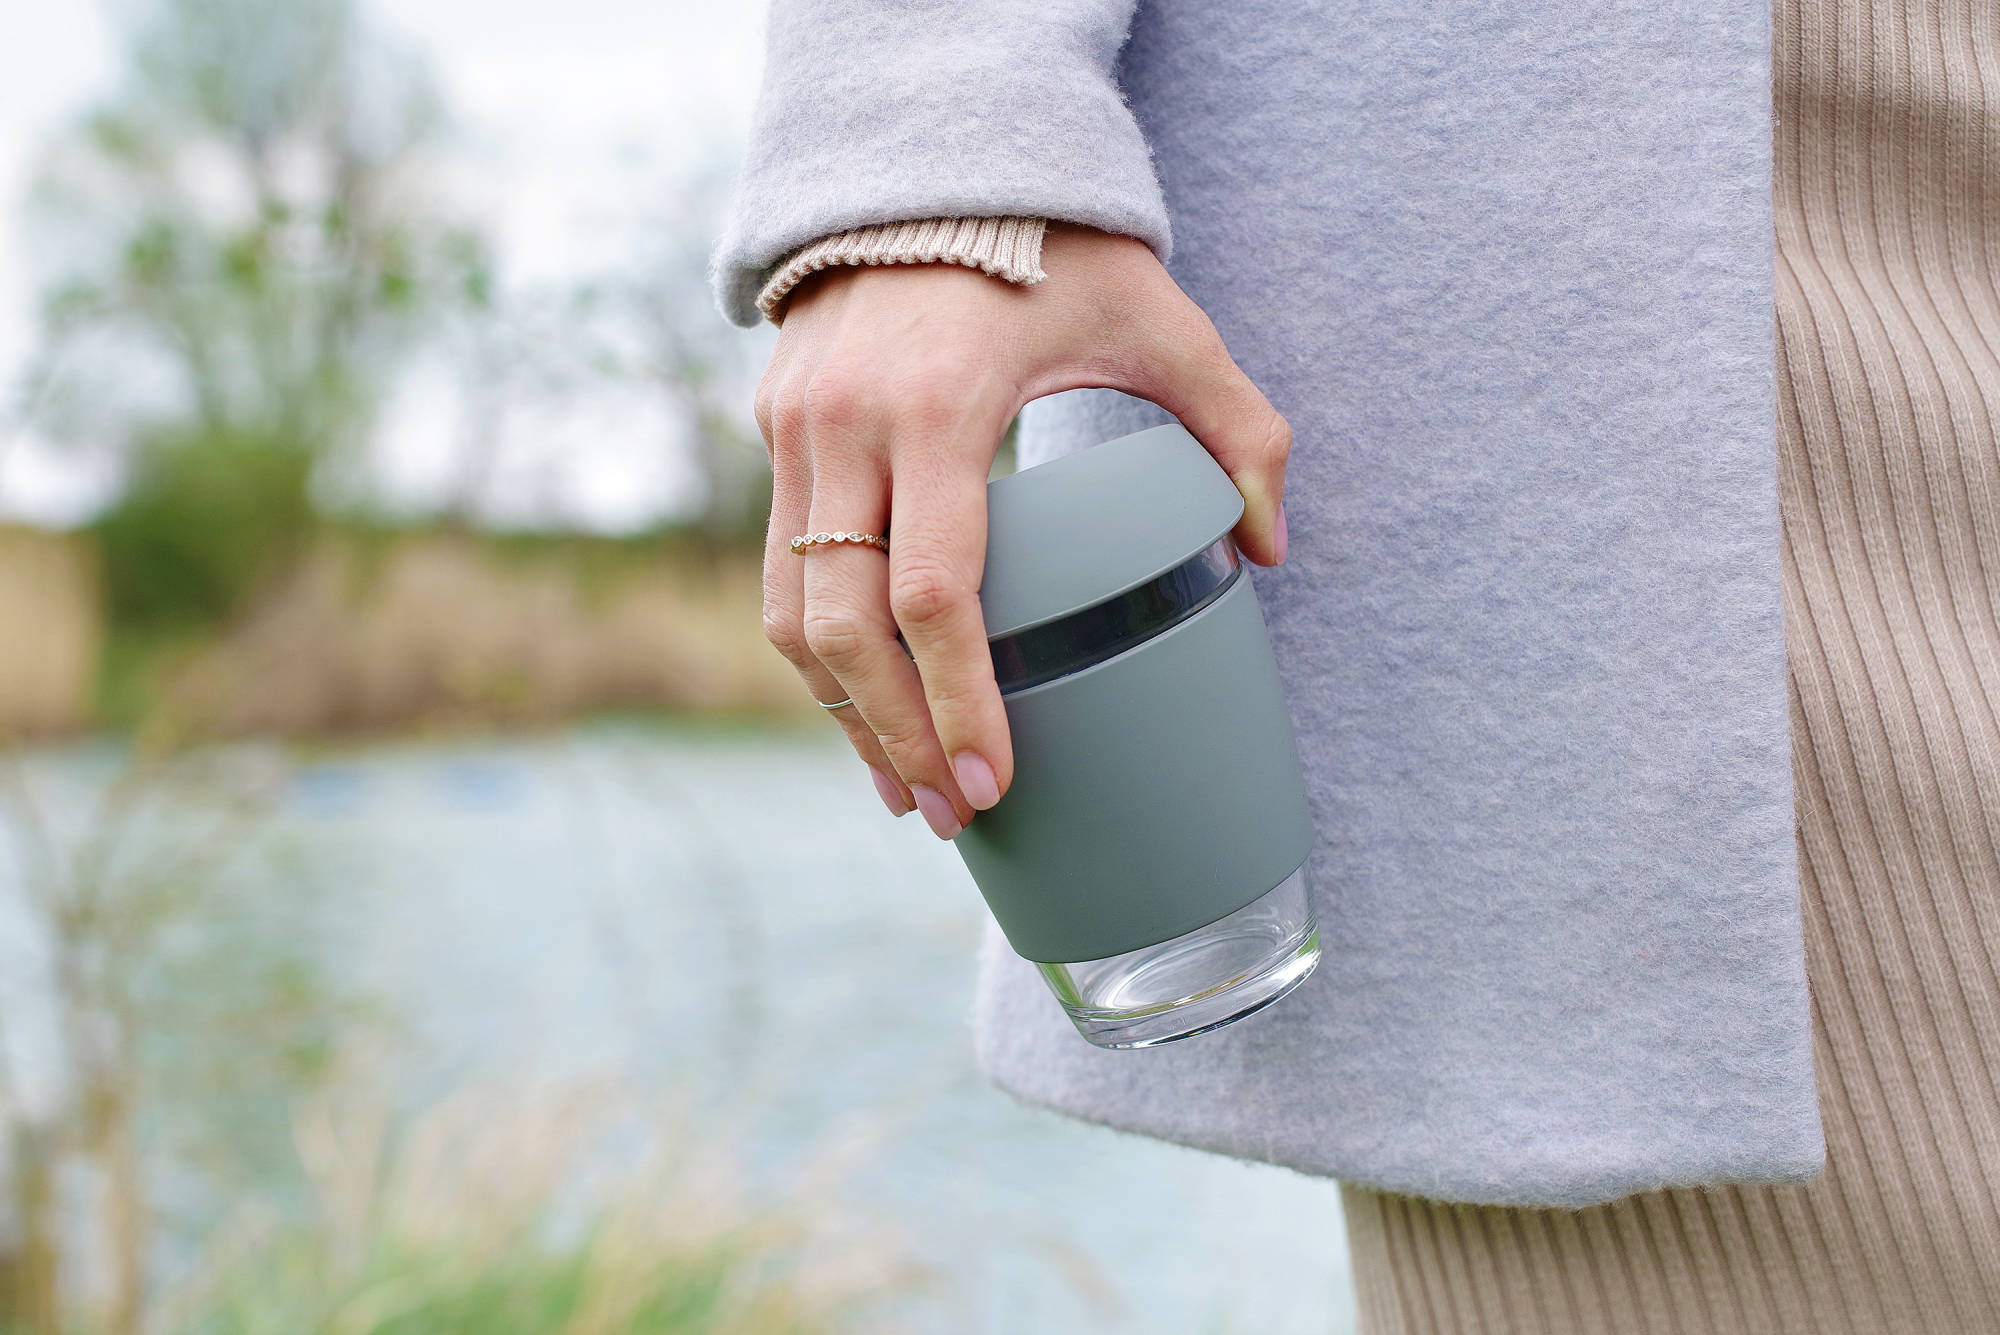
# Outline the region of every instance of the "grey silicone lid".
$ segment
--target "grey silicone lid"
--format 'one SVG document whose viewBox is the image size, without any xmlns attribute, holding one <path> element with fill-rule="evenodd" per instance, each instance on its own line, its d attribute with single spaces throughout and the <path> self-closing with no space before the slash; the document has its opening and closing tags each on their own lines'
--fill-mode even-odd
<svg viewBox="0 0 2000 1335">
<path fill-rule="evenodd" d="M 1177 423 L 1114 439 L 995 480 L 988 485 L 989 536 L 980 594 L 988 638 L 1009 634 L 1091 606 L 1169 571 L 1235 527 L 1244 509 L 1241 494 L 1197 440 Z"/>
</svg>

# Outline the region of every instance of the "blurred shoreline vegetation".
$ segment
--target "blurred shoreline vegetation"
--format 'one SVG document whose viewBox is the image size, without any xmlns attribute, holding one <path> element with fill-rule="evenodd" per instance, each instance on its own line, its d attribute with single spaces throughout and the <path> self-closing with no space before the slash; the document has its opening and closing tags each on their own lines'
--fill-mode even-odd
<svg viewBox="0 0 2000 1335">
<path fill-rule="evenodd" d="M 614 1084 L 565 1089 L 470 1087 L 399 1120 L 365 1089 L 327 1092 L 301 1105 L 292 1136 L 311 1202 L 310 1225 L 278 1219 L 254 1205 L 236 1212 L 182 1288 L 165 1298 L 160 1329 L 173 1335 L 251 1335 L 299 1329 L 384 1332 L 388 1335 L 543 1335 L 543 1331 L 638 1335 L 817 1335 L 869 1314 L 885 1295 L 911 1291 L 927 1281 L 899 1239 L 846 1218 L 825 1190 L 812 1190 L 777 1215 L 746 1205 L 733 1154 L 689 1129 L 683 1117 Z"/>
<path fill-rule="evenodd" d="M 181 1217 L 212 1212 L 216 1202 L 281 1173 L 286 1156 L 282 1129 L 290 1102 L 326 1078 L 335 1046 L 371 1024 L 363 999 L 344 994 L 313 953 L 332 928 L 316 869 L 267 827 L 288 771 L 281 754 L 261 747 L 199 749 L 156 758 L 106 747 L 54 767 L 0 752 L 0 844 L 10 854 L 5 1008 L 0 1008 L 0 1110 L 5 1112 L 6 1247 L 0 1271 L 0 1330 L 135 1332 L 145 1324 L 150 1262 L 163 1240 L 157 1203 L 164 1180 L 180 1180 Z M 80 1286 L 95 1292 L 79 1311 Z"/>
<path fill-rule="evenodd" d="M 82 533 L 97 584 L 102 655 L 79 726 L 203 735 L 531 723 L 607 706 L 787 713 L 797 705 L 796 682 L 762 643 L 754 587 L 770 486 L 763 450 L 746 422 L 753 349 L 712 311 L 702 271 L 714 172 L 681 183 L 645 223 L 641 253 L 561 291 L 510 290 L 471 211 L 453 198 L 455 131 L 423 64 L 365 25 L 350 0 L 156 0 L 120 8 L 129 42 L 122 86 L 47 148 L 29 211 L 46 283 L 42 341 L 16 395 L 33 429 L 70 449 L 107 456 L 121 479 L 116 498 Z M 704 493 L 701 509 L 630 536 L 495 531 L 483 515 L 511 407 L 609 386 L 658 404 L 682 430 Z M 370 447 L 407 367 L 426 356 L 457 367 L 456 477 L 440 511 L 417 518 L 384 511 L 364 482 Z M 304 701 L 296 678 L 273 700 L 272 624 L 282 623 L 301 663 L 340 658 L 382 595 L 402 600 L 400 639 L 374 615 L 365 664 L 311 674 L 322 698 Z M 427 581 L 405 575 L 453 563 L 428 617 L 414 610 Z M 591 663 L 551 665 L 536 643 L 555 634 Z M 641 610 L 647 599 L 681 608 L 679 625 Z M 668 445 L 635 437 L 634 452 Z"/>
</svg>

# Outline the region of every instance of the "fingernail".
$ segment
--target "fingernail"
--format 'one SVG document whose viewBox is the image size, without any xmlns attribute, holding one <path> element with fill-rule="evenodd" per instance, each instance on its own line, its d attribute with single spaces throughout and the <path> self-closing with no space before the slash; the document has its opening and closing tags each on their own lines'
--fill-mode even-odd
<svg viewBox="0 0 2000 1335">
<path fill-rule="evenodd" d="M 935 834 L 941 839 L 949 840 L 956 837 L 962 829 L 951 802 L 940 792 L 928 786 L 913 784 L 911 788 L 917 807 Z"/>
<path fill-rule="evenodd" d="M 995 805 L 1000 798 L 996 775 L 991 765 L 977 752 L 967 751 L 959 754 L 954 761 L 954 773 L 960 787 L 970 804 L 976 809 L 985 810 Z"/>
<path fill-rule="evenodd" d="M 906 804 L 893 780 L 875 767 L 867 766 L 877 792 L 892 816 L 900 817 L 908 813 L 910 807 Z"/>
<path fill-rule="evenodd" d="M 1275 540 L 1276 562 L 1281 565 L 1286 559 L 1288 545 L 1288 528 L 1284 506 L 1281 501 L 1277 511 L 1276 532 Z"/>
</svg>

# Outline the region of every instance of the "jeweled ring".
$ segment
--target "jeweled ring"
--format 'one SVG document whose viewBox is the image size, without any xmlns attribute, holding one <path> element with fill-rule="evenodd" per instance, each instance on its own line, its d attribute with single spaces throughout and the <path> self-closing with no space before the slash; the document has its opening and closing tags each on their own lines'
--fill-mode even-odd
<svg viewBox="0 0 2000 1335">
<path fill-rule="evenodd" d="M 802 555 L 815 546 L 843 543 L 853 543 L 873 546 L 886 553 L 888 549 L 887 538 L 873 534 L 857 532 L 821 532 L 794 536 L 790 541 L 790 549 L 793 553 Z"/>
<path fill-rule="evenodd" d="M 830 703 L 815 701 L 822 709 L 830 711 L 853 704 L 851 697 L 835 702 Z"/>
</svg>

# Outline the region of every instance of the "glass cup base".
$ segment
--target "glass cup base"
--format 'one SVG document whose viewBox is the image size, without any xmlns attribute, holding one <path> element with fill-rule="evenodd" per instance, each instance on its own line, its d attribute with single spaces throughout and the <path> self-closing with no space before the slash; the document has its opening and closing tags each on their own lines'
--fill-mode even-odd
<svg viewBox="0 0 2000 1335">
<path fill-rule="evenodd" d="M 1178 938 L 1101 960 L 1036 965 L 1082 1036 L 1096 1046 L 1115 1049 L 1146 1048 L 1206 1033 L 1243 1018 L 1278 1001 L 1311 974 L 1321 956 L 1318 929 L 1306 892 L 1303 866 L 1273 890 L 1234 913 Z"/>
</svg>

